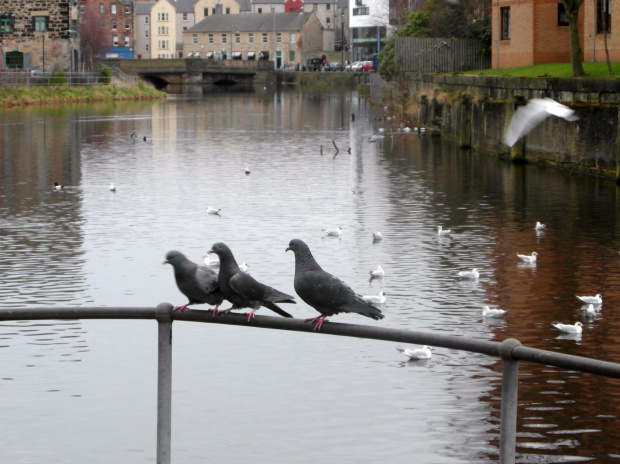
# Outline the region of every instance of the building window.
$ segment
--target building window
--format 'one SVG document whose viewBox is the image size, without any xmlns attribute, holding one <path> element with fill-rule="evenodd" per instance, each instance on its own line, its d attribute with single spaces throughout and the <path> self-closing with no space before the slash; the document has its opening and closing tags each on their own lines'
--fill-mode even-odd
<svg viewBox="0 0 620 464">
<path fill-rule="evenodd" d="M 188 19 L 188 13 L 184 12 L 183 14 L 182 12 L 182 19 L 183 21 L 187 21 Z"/>
<path fill-rule="evenodd" d="M 128 20 L 125 20 L 125 30 L 129 31 L 130 29 L 130 20 L 126 19 Z"/>
<path fill-rule="evenodd" d="M 192 34 L 192 42 L 193 44 L 197 44 L 198 42 L 198 35 L 196 34 Z"/>
<path fill-rule="evenodd" d="M 262 8 L 258 8 L 258 12 L 259 14 L 262 13 Z"/>
<path fill-rule="evenodd" d="M 295 33 L 291 33 L 290 36 L 290 42 L 291 44 L 295 44 L 296 42 L 295 37 L 296 39 Z"/>
<path fill-rule="evenodd" d="M 47 21 L 48 17 L 46 16 L 37 16 L 33 17 L 34 24 L 34 28 L 35 32 L 43 32 L 47 31 Z"/>
<path fill-rule="evenodd" d="M 611 0 L 597 0 L 597 33 L 611 33 Z"/>
<path fill-rule="evenodd" d="M 11 33 L 13 30 L 13 20 L 11 16 L 7 15 L 1 15 L 0 18 L 0 33 Z"/>
<path fill-rule="evenodd" d="M 225 11 L 226 14 L 230 14 L 230 9 L 228 6 Z"/>
<path fill-rule="evenodd" d="M 331 8 L 331 4 L 327 3 L 326 6 L 326 10 L 330 10 Z"/>
<path fill-rule="evenodd" d="M 254 43 L 254 34 L 252 33 L 248 33 L 248 43 Z"/>
<path fill-rule="evenodd" d="M 130 45 L 130 38 L 129 36 L 125 36 L 124 40 L 125 44 L 125 47 L 129 47 Z"/>
<path fill-rule="evenodd" d="M 501 7 L 501 40 L 510 40 L 510 7 Z"/>
<path fill-rule="evenodd" d="M 212 33 L 209 33 L 208 36 L 208 42 L 209 44 L 213 44 L 214 42 L 214 37 Z"/>
<path fill-rule="evenodd" d="M 326 24 L 329 28 L 331 24 L 331 20 L 328 16 L 326 19 Z"/>
<path fill-rule="evenodd" d="M 149 49 L 149 45 L 148 42 L 145 46 L 145 51 L 147 51 L 148 53 Z"/>
<path fill-rule="evenodd" d="M 115 4 L 111 4 L 111 14 L 116 14 L 117 12 L 117 5 Z"/>
<path fill-rule="evenodd" d="M 168 21 L 168 13 L 166 12 L 162 12 L 158 13 L 158 21 Z"/>
<path fill-rule="evenodd" d="M 558 26 L 568 26 L 569 22 L 564 4 L 562 2 L 558 3 Z"/>
<path fill-rule="evenodd" d="M 124 9 L 126 15 L 127 15 L 131 14 L 131 10 L 130 6 L 125 6 Z"/>
<path fill-rule="evenodd" d="M 316 4 L 313 4 L 313 11 L 316 12 L 318 11 L 318 4 L 314 3 Z"/>
<path fill-rule="evenodd" d="M 115 36 L 113 38 L 113 46 L 116 47 L 118 46 L 118 38 L 119 37 Z"/>
<path fill-rule="evenodd" d="M 104 5 L 102 4 L 100 4 L 99 9 L 101 14 L 103 14 L 105 10 L 104 9 Z"/>
<path fill-rule="evenodd" d="M 184 33 L 187 29 L 187 26 L 183 26 L 183 29 L 182 29 Z"/>
<path fill-rule="evenodd" d="M 209 10 L 208 8 L 204 8 L 204 15 L 206 18 L 209 14 Z"/>
<path fill-rule="evenodd" d="M 277 32 L 276 35 L 276 41 L 277 43 L 281 43 L 282 41 L 281 33 Z"/>
<path fill-rule="evenodd" d="M 212 13 L 213 15 L 216 14 L 216 8 L 212 8 Z"/>
<path fill-rule="evenodd" d="M 268 41 L 268 34 L 266 33 L 262 33 L 262 43 L 267 43 Z"/>
<path fill-rule="evenodd" d="M 353 8 L 352 14 L 354 15 L 352 16 L 369 15 L 369 7 L 356 7 L 358 8 Z"/>
<path fill-rule="evenodd" d="M 117 21 L 115 20 L 111 20 L 111 27 L 113 31 L 116 31 L 117 29 Z"/>
<path fill-rule="evenodd" d="M 227 42 L 227 34 L 223 33 L 221 35 L 221 42 L 222 44 L 226 44 Z"/>
<path fill-rule="evenodd" d="M 149 36 L 149 31 L 147 28 L 145 31 L 145 37 L 148 38 Z"/>
<path fill-rule="evenodd" d="M 240 33 L 239 32 L 235 32 L 235 43 L 241 43 L 240 37 Z"/>
<path fill-rule="evenodd" d="M 168 47 L 168 40 L 159 40 L 158 43 L 158 48 L 161 49 L 167 49 Z"/>
<path fill-rule="evenodd" d="M 145 16 L 145 24 L 149 24 L 149 16 Z"/>
<path fill-rule="evenodd" d="M 296 55 L 295 50 L 289 50 L 289 60 L 290 62 L 294 62 L 296 59 Z"/>
</svg>

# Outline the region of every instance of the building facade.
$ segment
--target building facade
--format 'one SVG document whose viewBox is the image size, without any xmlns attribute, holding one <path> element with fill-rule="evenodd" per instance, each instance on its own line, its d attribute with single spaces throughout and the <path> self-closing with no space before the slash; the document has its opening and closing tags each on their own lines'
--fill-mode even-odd
<svg viewBox="0 0 620 464">
<path fill-rule="evenodd" d="M 389 19 L 389 0 L 352 0 L 349 4 L 350 60 L 354 61 L 371 60 L 373 54 L 377 53 L 385 43 L 385 41 L 390 30 Z"/>
<path fill-rule="evenodd" d="M 194 6 L 197 0 L 158 0 L 151 9 L 150 26 L 150 50 L 151 58 L 175 58 L 183 56 L 183 33 L 195 24 L 195 17 Z"/>
<path fill-rule="evenodd" d="M 129 0 L 97 0 L 98 16 L 100 22 L 100 26 L 106 30 L 105 38 L 108 43 L 106 43 L 102 54 L 102 58 L 119 58 L 130 59 L 134 57 L 134 34 L 133 1 Z M 80 14 L 84 14 L 88 2 L 90 7 L 92 7 L 93 0 L 79 0 L 79 7 Z"/>
<path fill-rule="evenodd" d="M 149 2 L 134 2 L 134 58 L 141 59 L 150 59 L 151 57 L 150 27 L 151 11 L 156 2 L 151 1 Z"/>
</svg>

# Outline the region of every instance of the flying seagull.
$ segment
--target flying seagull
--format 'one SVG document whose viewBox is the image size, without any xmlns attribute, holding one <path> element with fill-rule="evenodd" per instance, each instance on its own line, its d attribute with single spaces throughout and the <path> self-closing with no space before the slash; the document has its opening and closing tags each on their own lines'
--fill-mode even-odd
<svg viewBox="0 0 620 464">
<path fill-rule="evenodd" d="M 213 245 L 209 253 L 214 253 L 218 255 L 220 262 L 220 268 L 218 278 L 218 284 L 224 298 L 233 304 L 226 312 L 234 309 L 251 308 L 248 317 L 248 323 L 255 315 L 255 313 L 262 305 L 284 317 L 293 317 L 280 308 L 276 303 L 291 303 L 295 304 L 294 297 L 261 283 L 248 274 L 240 270 L 232 252 L 228 246 L 223 243 L 219 242 Z"/>
<path fill-rule="evenodd" d="M 212 270 L 208 267 L 203 265 L 198 265 L 190 260 L 181 252 L 174 250 L 167 253 L 166 259 L 163 263 L 172 265 L 174 269 L 176 283 L 178 288 L 189 300 L 187 304 L 174 307 L 174 311 L 182 310 L 193 304 L 200 304 L 207 303 L 211 305 L 216 305 L 213 309 L 213 317 L 217 314 L 219 306 L 223 301 L 223 295 L 219 290 L 217 273 Z"/>
<path fill-rule="evenodd" d="M 292 250 L 295 256 L 295 267 L 294 288 L 301 299 L 320 313 L 318 317 L 306 319 L 315 323 L 313 330 L 318 331 L 328 316 L 332 316 L 343 312 L 360 314 L 376 320 L 381 320 L 384 316 L 380 310 L 366 302 L 345 283 L 322 269 L 312 255 L 307 244 L 300 239 L 292 239 L 286 251 Z"/>
<path fill-rule="evenodd" d="M 432 354 L 430 346 L 424 346 L 421 348 L 409 348 L 405 349 L 398 347 L 395 349 L 400 352 L 401 352 L 410 358 L 410 360 L 421 360 L 430 359 Z"/>
<path fill-rule="evenodd" d="M 532 99 L 528 101 L 527 105 L 519 107 L 516 111 L 505 134 L 504 140 L 507 146 L 511 147 L 522 137 L 524 136 L 540 123 L 548 117 L 552 115 L 563 118 L 569 121 L 574 121 L 580 119 L 574 115 L 574 110 L 549 98 L 542 99 Z"/>
</svg>

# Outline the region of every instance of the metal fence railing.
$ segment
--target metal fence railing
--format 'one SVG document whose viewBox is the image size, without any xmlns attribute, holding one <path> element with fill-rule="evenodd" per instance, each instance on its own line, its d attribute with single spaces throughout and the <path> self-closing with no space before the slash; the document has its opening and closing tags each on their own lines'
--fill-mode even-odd
<svg viewBox="0 0 620 464">
<path fill-rule="evenodd" d="M 3 70 L 0 74 L 0 87 L 56 86 L 60 85 L 77 86 L 89 86 L 93 85 L 106 84 L 109 79 L 98 72 L 70 72 L 54 74 L 53 73 L 37 71 L 19 71 Z"/>
<path fill-rule="evenodd" d="M 483 354 L 501 358 L 503 363 L 501 405 L 499 463 L 515 464 L 519 361 L 526 361 L 609 377 L 620 378 L 620 364 L 526 347 L 514 339 L 507 339 L 500 343 L 432 333 L 329 322 L 322 326 L 320 334 L 373 339 L 387 341 L 427 345 Z M 169 464 L 171 460 L 172 348 L 172 320 L 233 325 L 313 333 L 313 325 L 302 320 L 267 316 L 256 316 L 250 323 L 243 314 L 218 315 L 215 319 L 209 311 L 187 310 L 173 313 L 171 304 L 163 303 L 154 308 L 112 308 L 108 307 L 90 308 L 34 308 L 0 309 L 0 321 L 17 320 L 109 319 L 157 319 L 158 325 L 157 464 Z"/>
<path fill-rule="evenodd" d="M 487 69 L 491 67 L 491 58 L 483 53 L 483 46 L 480 41 L 473 39 L 432 38 L 396 37 L 395 43 L 396 67 L 401 72 L 421 72 L 425 73 L 446 72 L 455 72 L 478 69 Z"/>
</svg>

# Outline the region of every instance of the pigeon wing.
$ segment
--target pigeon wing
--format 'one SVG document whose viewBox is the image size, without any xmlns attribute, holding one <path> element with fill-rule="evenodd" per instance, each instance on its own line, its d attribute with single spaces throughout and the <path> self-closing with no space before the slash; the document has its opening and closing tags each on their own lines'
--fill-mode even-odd
<svg viewBox="0 0 620 464">
<path fill-rule="evenodd" d="M 279 291 L 273 288 L 259 282 L 247 273 L 242 272 L 238 272 L 229 280 L 229 284 L 233 291 L 245 298 L 249 300 L 264 302 L 270 301 L 273 302 L 280 302 L 295 303 L 294 297 Z"/>
<path fill-rule="evenodd" d="M 199 266 L 196 272 L 195 277 L 198 287 L 202 292 L 206 294 L 210 294 L 217 290 L 218 290 L 218 276 L 216 272 L 209 268 L 205 266 Z"/>
</svg>

